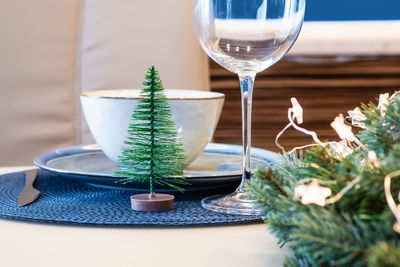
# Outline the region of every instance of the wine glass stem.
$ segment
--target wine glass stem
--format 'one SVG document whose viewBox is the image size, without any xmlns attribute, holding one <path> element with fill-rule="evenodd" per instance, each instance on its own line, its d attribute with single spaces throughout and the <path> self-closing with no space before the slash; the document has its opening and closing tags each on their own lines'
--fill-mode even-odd
<svg viewBox="0 0 400 267">
<path fill-rule="evenodd" d="M 244 73 L 246 74 L 239 73 L 239 76 L 241 91 L 242 121 L 242 133 L 243 151 L 242 180 L 240 185 L 237 190 L 243 192 L 245 185 L 249 183 L 251 179 L 251 131 L 251 122 L 252 100 L 253 88 L 255 76 L 255 73 Z"/>
</svg>

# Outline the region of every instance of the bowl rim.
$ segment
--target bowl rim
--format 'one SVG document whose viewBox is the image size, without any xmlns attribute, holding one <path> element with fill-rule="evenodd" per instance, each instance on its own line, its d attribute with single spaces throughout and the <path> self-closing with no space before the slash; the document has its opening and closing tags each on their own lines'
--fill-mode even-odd
<svg viewBox="0 0 400 267">
<path fill-rule="evenodd" d="M 116 99 L 133 100 L 137 100 L 144 98 L 139 96 L 138 97 L 130 96 L 125 97 L 123 96 L 114 96 L 106 95 L 104 94 L 112 92 L 133 91 L 140 91 L 143 89 L 108 89 L 106 90 L 95 90 L 82 92 L 79 96 L 83 97 L 101 99 Z M 168 100 L 204 100 L 219 99 L 223 99 L 226 97 L 223 93 L 208 91 L 197 90 L 177 89 L 165 89 L 165 91 L 183 91 L 187 93 L 195 91 L 200 93 L 205 95 L 204 96 L 196 97 L 189 97 L 185 96 L 179 97 L 167 97 Z"/>
</svg>

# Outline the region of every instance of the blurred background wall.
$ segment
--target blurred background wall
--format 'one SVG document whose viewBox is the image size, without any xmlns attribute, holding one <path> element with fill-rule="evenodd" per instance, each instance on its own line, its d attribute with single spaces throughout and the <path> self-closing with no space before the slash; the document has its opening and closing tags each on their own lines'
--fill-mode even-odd
<svg viewBox="0 0 400 267">
<path fill-rule="evenodd" d="M 70 145 L 93 142 L 80 111 L 79 95 L 81 91 L 100 89 L 140 87 L 147 66 L 156 65 L 167 88 L 183 88 L 224 92 L 227 97 L 220 123 L 215 134 L 215 142 L 240 143 L 241 139 L 239 88 L 237 78 L 208 59 L 200 47 L 195 37 L 192 21 L 192 2 L 179 0 L 162 1 L 112 0 L 0 0 L 0 166 L 30 164 L 33 157 L 48 150 Z M 393 91 L 400 88 L 400 58 L 398 23 L 400 2 L 396 0 L 307 0 L 306 21 L 297 43 L 288 56 L 270 69 L 258 75 L 255 86 L 254 102 L 253 145 L 274 150 L 273 139 L 286 122 L 286 115 L 290 97 L 296 96 L 304 107 L 306 126 L 316 131 L 324 138 L 334 138 L 334 134 L 329 128 L 329 123 L 338 112 L 343 112 L 357 105 L 361 101 L 373 100 L 380 92 Z M 283 137 L 284 144 L 291 146 L 311 141 L 293 131 Z M 367 24 L 353 20 L 388 20 L 388 22 Z"/>
<path fill-rule="evenodd" d="M 291 106 L 290 97 L 296 97 L 304 109 L 304 127 L 317 132 L 322 140 L 338 140 L 337 134 L 330 128 L 330 122 L 340 113 L 344 113 L 364 102 L 375 101 L 380 93 L 388 92 L 392 93 L 400 88 L 400 1 L 396 0 L 306 0 L 305 22 L 299 37 L 287 56 L 272 67 L 258 74 L 256 78 L 253 98 L 253 117 L 252 146 L 278 151 L 274 143 L 275 137 L 287 123 L 287 109 Z M 215 142 L 241 144 L 241 130 L 240 91 L 236 76 L 210 60 L 211 90 L 226 93 L 226 99 L 220 122 L 214 136 Z M 295 130 L 289 130 L 280 138 L 281 142 L 287 149 L 310 143 L 311 138 Z"/>
</svg>

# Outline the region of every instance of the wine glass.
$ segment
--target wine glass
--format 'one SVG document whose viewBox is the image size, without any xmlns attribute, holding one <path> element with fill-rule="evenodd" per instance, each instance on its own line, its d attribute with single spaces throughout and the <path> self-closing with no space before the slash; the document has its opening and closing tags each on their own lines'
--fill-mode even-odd
<svg viewBox="0 0 400 267">
<path fill-rule="evenodd" d="M 256 202 L 246 190 L 246 186 L 251 180 L 250 152 L 251 144 L 251 115 L 253 86 L 256 73 L 261 72 L 275 63 L 282 58 L 294 43 L 300 31 L 304 16 L 305 0 L 194 0 L 193 12 L 196 35 L 202 47 L 209 56 L 223 67 L 230 71 L 238 74 L 241 88 L 242 114 L 243 164 L 242 182 L 234 193 L 226 195 L 211 196 L 203 199 L 201 203 L 205 209 L 231 214 L 250 215 L 261 215 L 261 210 L 257 208 Z"/>
</svg>

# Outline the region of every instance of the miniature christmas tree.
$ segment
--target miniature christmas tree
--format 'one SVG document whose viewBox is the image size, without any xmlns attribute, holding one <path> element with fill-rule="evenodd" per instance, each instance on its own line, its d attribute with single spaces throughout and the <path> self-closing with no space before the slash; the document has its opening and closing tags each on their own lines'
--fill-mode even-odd
<svg viewBox="0 0 400 267">
<path fill-rule="evenodd" d="M 146 81 L 142 84 L 146 87 L 141 91 L 137 106 L 132 115 L 132 122 L 129 126 L 128 132 L 128 136 L 124 142 L 126 146 L 122 148 L 121 154 L 119 157 L 120 168 L 115 171 L 114 176 L 125 177 L 121 183 L 140 182 L 149 182 L 150 186 L 149 191 L 151 193 L 144 198 L 155 200 L 156 196 L 161 196 L 166 194 L 154 194 L 154 184 L 168 186 L 181 192 L 184 190 L 177 185 L 189 184 L 184 181 L 184 172 L 186 156 L 183 153 L 183 145 L 180 143 L 167 99 L 158 73 L 153 66 L 148 70 L 146 77 Z"/>
</svg>

